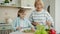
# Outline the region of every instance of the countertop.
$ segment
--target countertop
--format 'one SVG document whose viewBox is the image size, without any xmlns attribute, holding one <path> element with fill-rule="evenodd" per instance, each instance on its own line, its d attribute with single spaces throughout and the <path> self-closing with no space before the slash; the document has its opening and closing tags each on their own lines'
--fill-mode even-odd
<svg viewBox="0 0 60 34">
<path fill-rule="evenodd" d="M 23 33 L 26 34 L 34 34 L 32 33 Z"/>
</svg>

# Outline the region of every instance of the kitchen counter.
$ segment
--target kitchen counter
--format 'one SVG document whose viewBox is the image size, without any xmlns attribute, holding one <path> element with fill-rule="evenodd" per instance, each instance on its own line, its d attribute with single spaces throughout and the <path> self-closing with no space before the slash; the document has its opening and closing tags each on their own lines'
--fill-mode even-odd
<svg viewBox="0 0 60 34">
<path fill-rule="evenodd" d="M 23 34 L 33 34 L 33 32 L 27 33 L 23 33 L 17 32 L 13 32 L 9 34 L 20 34 L 18 33 Z"/>
<path fill-rule="evenodd" d="M 12 32 L 13 29 L 12 29 L 11 25 L 7 24 L 0 24 L 0 34 L 10 34 L 8 33 Z"/>
<path fill-rule="evenodd" d="M 12 30 L 12 26 L 8 24 L 0 24 L 0 30 Z"/>
</svg>

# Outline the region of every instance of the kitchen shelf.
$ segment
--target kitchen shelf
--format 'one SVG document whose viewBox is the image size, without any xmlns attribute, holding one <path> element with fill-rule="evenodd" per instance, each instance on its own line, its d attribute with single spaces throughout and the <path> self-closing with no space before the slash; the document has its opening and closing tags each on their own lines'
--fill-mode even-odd
<svg viewBox="0 0 60 34">
<path fill-rule="evenodd" d="M 10 6 L 4 5 L 0 5 L 0 7 L 13 7 L 18 8 L 18 6 Z"/>
<path fill-rule="evenodd" d="M 21 6 L 22 8 L 29 9 L 33 9 L 33 7 L 27 7 Z"/>
<path fill-rule="evenodd" d="M 0 7 L 8 7 L 17 8 L 21 8 L 21 7 L 17 6 L 10 6 L 4 5 L 0 5 Z M 23 5 L 22 8 L 28 9 L 33 9 L 33 7 L 23 7 Z"/>
</svg>

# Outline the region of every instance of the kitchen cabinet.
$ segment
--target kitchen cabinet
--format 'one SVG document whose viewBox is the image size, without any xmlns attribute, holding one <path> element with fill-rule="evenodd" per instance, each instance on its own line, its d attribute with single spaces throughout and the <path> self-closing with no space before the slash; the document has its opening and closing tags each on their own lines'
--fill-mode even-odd
<svg viewBox="0 0 60 34">
<path fill-rule="evenodd" d="M 25 8 L 32 7 L 30 8 L 34 7 L 34 1 L 36 0 L 21 0 L 21 7 L 27 7 Z"/>
<path fill-rule="evenodd" d="M 0 30 L 3 30 L 12 29 L 11 25 L 7 24 L 0 24 Z"/>
<path fill-rule="evenodd" d="M 16 3 L 18 7 L 29 8 L 33 8 L 34 6 L 34 1 L 36 0 L 17 0 L 17 2 Z"/>
<path fill-rule="evenodd" d="M 14 7 L 18 7 L 29 8 L 33 8 L 34 6 L 34 1 L 36 0 L 12 0 L 12 2 L 6 3 L 2 3 L 2 5 L 0 3 L 0 6 L 6 6 Z"/>
<path fill-rule="evenodd" d="M 11 26 L 7 24 L 0 24 L 0 34 L 8 34 L 12 32 L 13 31 Z"/>
</svg>

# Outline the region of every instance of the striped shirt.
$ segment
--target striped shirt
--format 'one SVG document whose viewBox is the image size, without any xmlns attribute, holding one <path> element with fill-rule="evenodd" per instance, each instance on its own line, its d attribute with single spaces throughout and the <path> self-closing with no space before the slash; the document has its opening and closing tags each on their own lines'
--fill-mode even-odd
<svg viewBox="0 0 60 34">
<path fill-rule="evenodd" d="M 29 18 L 30 21 L 33 22 L 39 22 L 41 24 L 46 25 L 46 21 L 51 21 L 49 22 L 54 23 L 52 18 L 49 13 L 45 10 L 43 9 L 42 11 L 38 12 L 35 10 L 32 12 Z"/>
</svg>

